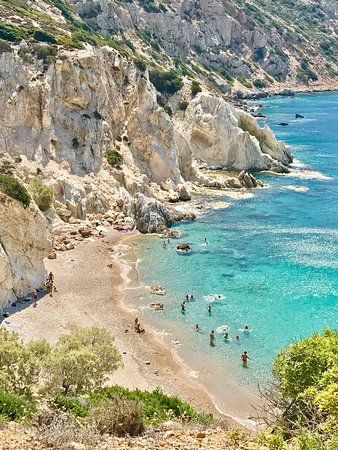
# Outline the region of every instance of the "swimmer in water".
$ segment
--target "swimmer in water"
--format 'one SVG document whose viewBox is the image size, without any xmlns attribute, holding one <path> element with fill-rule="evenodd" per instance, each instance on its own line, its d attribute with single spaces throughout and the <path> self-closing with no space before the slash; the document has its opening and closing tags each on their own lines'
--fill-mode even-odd
<svg viewBox="0 0 338 450">
<path fill-rule="evenodd" d="M 210 316 L 212 311 L 210 304 L 208 307 L 208 312 Z"/>
<path fill-rule="evenodd" d="M 246 351 L 245 350 L 241 357 L 243 365 L 243 367 L 247 367 L 248 359 L 251 359 L 248 356 Z"/>
<path fill-rule="evenodd" d="M 205 243 L 204 241 L 205 245 L 206 245 L 210 244 L 209 243 L 207 239 L 208 238 L 204 238 Z"/>
<path fill-rule="evenodd" d="M 215 342 L 215 336 L 214 331 L 213 329 L 210 333 L 209 338 L 210 336 L 210 343 L 212 346 Z"/>
<path fill-rule="evenodd" d="M 236 340 L 239 341 L 240 340 L 240 336 L 238 335 L 236 335 Z"/>
<path fill-rule="evenodd" d="M 226 342 L 229 338 L 229 334 L 226 332 L 225 332 L 223 337 L 225 341 L 226 339 Z"/>
<path fill-rule="evenodd" d="M 245 325 L 243 329 L 245 330 L 243 331 L 249 331 L 249 329 L 248 325 Z"/>
<path fill-rule="evenodd" d="M 198 332 L 202 331 L 201 330 L 201 327 L 197 324 L 195 327 L 195 331 Z"/>
</svg>

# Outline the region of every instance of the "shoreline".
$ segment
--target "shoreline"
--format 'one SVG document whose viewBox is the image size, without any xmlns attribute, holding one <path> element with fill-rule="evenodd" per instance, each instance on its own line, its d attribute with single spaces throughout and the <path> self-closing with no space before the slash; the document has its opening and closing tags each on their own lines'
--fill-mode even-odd
<svg viewBox="0 0 338 450">
<path fill-rule="evenodd" d="M 133 322 L 135 314 L 128 300 L 128 294 L 135 295 L 141 289 L 136 276 L 136 260 L 132 258 L 133 247 L 139 235 L 138 231 L 122 235 L 116 232 L 110 232 L 102 239 L 93 237 L 81 242 L 72 250 L 57 254 L 57 260 L 46 260 L 46 269 L 54 273 L 57 291 L 52 297 L 46 296 L 39 299 L 35 309 L 31 301 L 19 306 L 2 325 L 19 333 L 24 340 L 39 339 L 43 338 L 54 343 L 60 335 L 67 331 L 67 327 L 72 323 L 83 327 L 95 325 L 103 326 L 111 331 L 115 337 L 116 345 L 121 354 L 124 367 L 118 369 L 109 377 L 109 384 L 119 384 L 130 389 L 152 390 L 160 387 L 167 395 L 178 395 L 201 411 L 212 413 L 217 421 L 230 428 L 247 427 L 218 410 L 211 396 L 200 382 L 189 377 L 186 366 L 176 359 L 168 347 L 159 338 L 151 327 L 146 326 L 146 334 L 139 335 L 133 331 Z"/>
</svg>

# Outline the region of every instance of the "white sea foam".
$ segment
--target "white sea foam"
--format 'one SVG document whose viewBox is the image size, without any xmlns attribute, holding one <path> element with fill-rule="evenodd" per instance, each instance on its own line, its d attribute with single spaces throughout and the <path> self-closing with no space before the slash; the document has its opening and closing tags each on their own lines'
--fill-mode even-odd
<svg viewBox="0 0 338 450">
<path fill-rule="evenodd" d="M 226 296 L 221 294 L 210 294 L 205 296 L 203 298 L 206 302 L 212 303 L 216 301 L 226 300 Z"/>
<path fill-rule="evenodd" d="M 332 180 L 332 178 L 317 171 L 303 170 L 292 170 L 292 171 L 284 176 L 289 177 L 295 177 L 305 179 L 317 179 L 323 181 L 328 181 Z"/>
<path fill-rule="evenodd" d="M 304 193 L 309 191 L 309 188 L 305 187 L 306 186 L 302 186 L 286 185 L 288 186 L 284 186 L 283 189 L 292 190 L 290 191 L 300 192 Z"/>
</svg>

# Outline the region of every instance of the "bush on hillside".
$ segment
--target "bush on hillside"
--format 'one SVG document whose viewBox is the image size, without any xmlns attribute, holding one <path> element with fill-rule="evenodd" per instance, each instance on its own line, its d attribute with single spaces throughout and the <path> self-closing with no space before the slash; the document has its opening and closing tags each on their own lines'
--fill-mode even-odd
<svg viewBox="0 0 338 450">
<path fill-rule="evenodd" d="M 265 88 L 266 84 L 264 80 L 260 79 L 255 79 L 253 82 L 253 84 L 256 88 L 261 89 Z"/>
<path fill-rule="evenodd" d="M 2 39 L 0 39 L 0 56 L 3 52 L 4 53 L 8 52 L 6 53 L 12 52 L 12 48 L 10 44 L 6 41 Z"/>
<path fill-rule="evenodd" d="M 199 82 L 195 80 L 193 80 L 191 86 L 191 93 L 192 95 L 196 95 L 197 93 L 202 92 L 202 88 Z"/>
<path fill-rule="evenodd" d="M 184 100 L 183 100 L 179 102 L 178 105 L 178 109 L 181 111 L 186 111 L 187 107 L 188 109 L 189 102 Z"/>
<path fill-rule="evenodd" d="M 52 188 L 45 185 L 40 178 L 33 178 L 29 184 L 29 190 L 35 202 L 38 206 L 41 211 L 47 211 L 50 207 L 54 199 L 54 192 Z"/>
<path fill-rule="evenodd" d="M 139 57 L 138 57 L 134 59 L 134 63 L 137 68 L 143 72 L 145 72 L 147 68 L 145 61 L 143 60 Z"/>
<path fill-rule="evenodd" d="M 14 394 L 10 394 L 4 391 L 0 391 L 0 415 L 3 416 L 9 420 L 15 421 L 20 419 L 24 416 L 26 416 L 33 412 L 35 408 L 34 408 L 33 404 L 24 398 Z"/>
<path fill-rule="evenodd" d="M 114 336 L 107 330 L 99 327 L 85 328 L 80 328 L 72 326 L 69 334 L 60 337 L 55 346 L 52 347 L 50 354 L 44 365 L 47 388 L 52 392 L 59 393 L 66 395 L 79 394 L 85 392 L 91 392 L 96 389 L 101 388 L 107 379 L 107 376 L 120 366 L 121 357 L 117 349 L 114 345 Z"/>
<path fill-rule="evenodd" d="M 293 343 L 280 352 L 273 364 L 273 373 L 277 381 L 277 395 L 273 403 L 281 409 L 282 413 L 278 418 L 278 423 L 283 433 L 287 436 L 293 436 L 302 428 L 328 436 L 338 434 L 338 351 L 338 331 L 325 330 L 322 335 L 314 334 L 309 338 Z"/>
<path fill-rule="evenodd" d="M 107 162 L 113 167 L 119 168 L 123 163 L 123 157 L 121 153 L 120 153 L 115 149 L 109 149 L 106 153 Z"/>
<path fill-rule="evenodd" d="M 20 184 L 20 182 L 10 175 L 0 173 L 0 191 L 14 199 L 22 203 L 24 207 L 28 207 L 30 203 L 31 199 L 29 194 L 27 190 L 24 186 Z"/>
<path fill-rule="evenodd" d="M 33 33 L 33 38 L 39 41 L 48 43 L 53 44 L 57 44 L 57 42 L 53 35 L 45 31 L 41 30 L 35 30 Z"/>
<path fill-rule="evenodd" d="M 160 69 L 154 69 L 150 71 L 149 76 L 150 80 L 155 87 L 159 92 L 169 94 L 171 95 L 179 91 L 183 86 L 183 82 L 182 78 L 177 71 L 173 70 L 168 71 L 164 71 Z"/>
<path fill-rule="evenodd" d="M 49 45 L 36 44 L 30 47 L 31 54 L 32 53 L 38 60 L 42 60 L 46 63 L 49 63 L 54 61 L 58 51 L 57 46 Z"/>
<path fill-rule="evenodd" d="M 123 436 L 127 435 L 132 436 L 136 436 L 140 434 L 144 431 L 144 424 L 141 415 L 141 404 L 137 401 L 118 396 L 112 400 L 104 402 L 99 406 L 92 409 L 90 413 L 88 422 L 98 430 L 100 434 L 107 434 L 119 436 Z"/>
</svg>

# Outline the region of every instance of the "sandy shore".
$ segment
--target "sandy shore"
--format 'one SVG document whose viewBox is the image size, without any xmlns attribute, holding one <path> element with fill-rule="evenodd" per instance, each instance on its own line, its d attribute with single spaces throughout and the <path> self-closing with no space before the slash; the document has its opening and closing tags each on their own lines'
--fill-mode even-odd
<svg viewBox="0 0 338 450">
<path fill-rule="evenodd" d="M 219 413 L 207 392 L 199 382 L 189 377 L 187 369 L 174 358 L 170 351 L 151 329 L 146 329 L 145 335 L 138 335 L 133 330 L 134 311 L 128 305 L 128 298 L 140 292 L 132 247 L 137 244 L 137 231 L 122 236 L 115 231 L 101 239 L 92 237 L 78 244 L 74 249 L 67 252 L 59 253 L 56 260 L 46 260 L 46 268 L 54 273 L 57 291 L 53 297 L 47 296 L 40 299 L 35 309 L 31 303 L 26 303 L 9 317 L 10 328 L 18 332 L 27 340 L 44 338 L 53 343 L 63 333 L 67 331 L 67 327 L 72 323 L 82 326 L 100 325 L 112 331 L 122 356 L 123 366 L 114 373 L 110 380 L 111 384 L 119 384 L 129 388 L 137 388 L 151 390 L 160 387 L 169 395 L 179 395 L 200 409 L 212 413 L 232 426 L 238 427 L 238 423 Z"/>
</svg>

